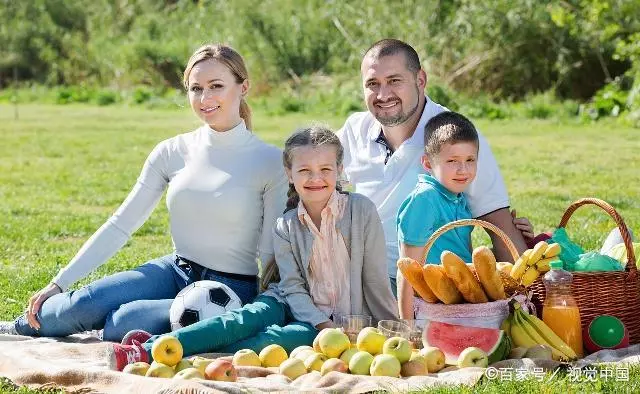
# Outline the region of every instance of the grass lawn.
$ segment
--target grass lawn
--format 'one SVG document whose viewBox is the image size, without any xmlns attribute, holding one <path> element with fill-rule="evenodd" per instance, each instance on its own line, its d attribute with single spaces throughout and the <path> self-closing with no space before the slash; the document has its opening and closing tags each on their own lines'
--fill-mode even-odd
<svg viewBox="0 0 640 394">
<path fill-rule="evenodd" d="M 87 238 L 102 224 L 124 199 L 137 177 L 146 156 L 156 143 L 171 136 L 194 129 L 199 122 L 187 109 L 165 110 L 146 110 L 142 108 L 26 105 L 20 107 L 19 120 L 15 121 L 13 107 L 0 104 L 0 214 L 3 218 L 0 229 L 0 320 L 12 319 L 23 310 L 30 295 L 43 286 L 69 261 Z M 488 140 L 499 163 L 510 194 L 512 205 L 522 215 L 528 216 L 538 231 L 554 229 L 567 206 L 577 198 L 593 196 L 606 200 L 616 208 L 636 234 L 640 236 L 640 173 L 637 166 L 638 130 L 607 123 L 588 125 L 548 121 L 511 120 L 476 123 Z M 163 200 L 151 217 L 123 249 L 79 285 L 113 272 L 136 266 L 149 259 L 171 251 L 167 211 Z M 638 383 L 597 382 L 581 385 L 569 382 L 567 376 L 562 375 L 548 383 L 529 382 L 484 382 L 473 390 L 484 392 L 604 392 L 639 391 Z M 297 114 L 278 117 L 256 113 L 253 126 L 264 140 L 280 146 L 291 131 L 314 120 L 320 120 L 337 129 L 345 119 Z M 614 224 L 604 212 L 594 207 L 578 209 L 567 229 L 574 239 L 588 249 L 597 248 Z M 477 230 L 474 235 L 475 244 L 486 242 L 487 237 Z M 630 381 L 640 381 L 640 369 L 631 370 Z M 0 383 L 0 392 L 12 390 Z M 438 392 L 452 392 L 456 390 L 444 389 Z"/>
</svg>

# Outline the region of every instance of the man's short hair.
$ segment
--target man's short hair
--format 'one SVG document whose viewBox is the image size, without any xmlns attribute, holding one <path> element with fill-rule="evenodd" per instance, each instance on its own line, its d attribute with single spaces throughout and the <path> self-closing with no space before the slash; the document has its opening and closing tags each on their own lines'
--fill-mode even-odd
<svg viewBox="0 0 640 394">
<path fill-rule="evenodd" d="M 400 53 L 402 53 L 405 57 L 407 69 L 416 74 L 421 68 L 419 57 L 415 49 L 405 42 L 395 39 L 383 39 L 373 44 L 365 53 L 363 59 L 370 57 L 377 59 L 387 56 L 391 56 Z"/>
<path fill-rule="evenodd" d="M 461 114 L 450 111 L 445 111 L 431 118 L 425 126 L 424 136 L 425 152 L 430 157 L 439 154 L 443 145 L 449 143 L 453 144 L 461 142 L 471 142 L 479 145 L 479 139 L 478 134 L 472 122 Z"/>
</svg>

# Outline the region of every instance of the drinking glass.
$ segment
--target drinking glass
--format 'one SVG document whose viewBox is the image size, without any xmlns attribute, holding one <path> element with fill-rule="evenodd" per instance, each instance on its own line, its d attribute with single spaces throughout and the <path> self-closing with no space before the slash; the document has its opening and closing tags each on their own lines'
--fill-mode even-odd
<svg viewBox="0 0 640 394">
<path fill-rule="evenodd" d="M 355 344 L 357 337 L 359 333 L 363 328 L 371 326 L 372 322 L 372 317 L 368 315 L 349 314 L 351 315 L 343 315 L 341 318 L 341 326 L 346 334 L 347 334 L 352 344 Z"/>
<path fill-rule="evenodd" d="M 400 337 L 405 338 L 409 340 L 410 328 L 408 324 L 402 321 L 392 320 L 380 320 L 378 323 L 378 328 L 387 338 L 396 337 Z"/>
<path fill-rule="evenodd" d="M 409 327 L 410 331 L 409 332 L 409 340 L 413 345 L 414 349 L 422 349 L 423 347 L 422 335 L 427 321 L 426 319 L 409 319 L 403 320 Z"/>
</svg>

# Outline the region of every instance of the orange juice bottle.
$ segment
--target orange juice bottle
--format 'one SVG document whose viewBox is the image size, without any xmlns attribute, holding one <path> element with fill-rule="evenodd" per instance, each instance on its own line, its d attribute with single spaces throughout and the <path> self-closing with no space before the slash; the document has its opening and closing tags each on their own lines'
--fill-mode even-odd
<svg viewBox="0 0 640 394">
<path fill-rule="evenodd" d="M 571 273 L 563 269 L 563 263 L 559 261 L 550 262 L 550 271 L 545 274 L 543 280 L 546 290 L 546 295 L 543 307 L 543 320 L 567 345 L 571 347 L 580 358 L 584 357 L 582 338 L 582 332 L 579 308 L 572 294 L 571 287 L 573 277 Z"/>
</svg>

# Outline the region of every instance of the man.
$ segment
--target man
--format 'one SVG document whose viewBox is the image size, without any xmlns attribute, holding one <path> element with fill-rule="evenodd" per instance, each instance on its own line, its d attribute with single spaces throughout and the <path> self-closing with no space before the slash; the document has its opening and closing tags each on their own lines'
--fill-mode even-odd
<svg viewBox="0 0 640 394">
<path fill-rule="evenodd" d="M 389 275 L 391 279 L 392 289 L 396 292 L 396 262 L 399 257 L 396 224 L 396 215 L 400 205 L 416 185 L 419 174 L 424 172 L 420 159 L 424 150 L 424 126 L 430 118 L 448 109 L 426 98 L 424 91 L 428 80 L 415 49 L 403 42 L 393 39 L 385 39 L 376 43 L 365 53 L 361 66 L 364 95 L 368 111 L 351 115 L 337 134 L 345 148 L 344 161 L 344 172 L 354 191 L 369 197 L 376 205 L 383 224 L 387 253 Z M 507 192 L 496 161 L 485 138 L 479 134 L 478 174 L 465 193 L 469 203 L 473 217 L 490 222 L 503 230 L 514 243 L 519 252 L 526 250 L 526 244 L 521 233 L 516 227 L 510 210 Z M 510 253 L 497 235 L 489 232 L 498 261 L 513 261 Z"/>
</svg>

